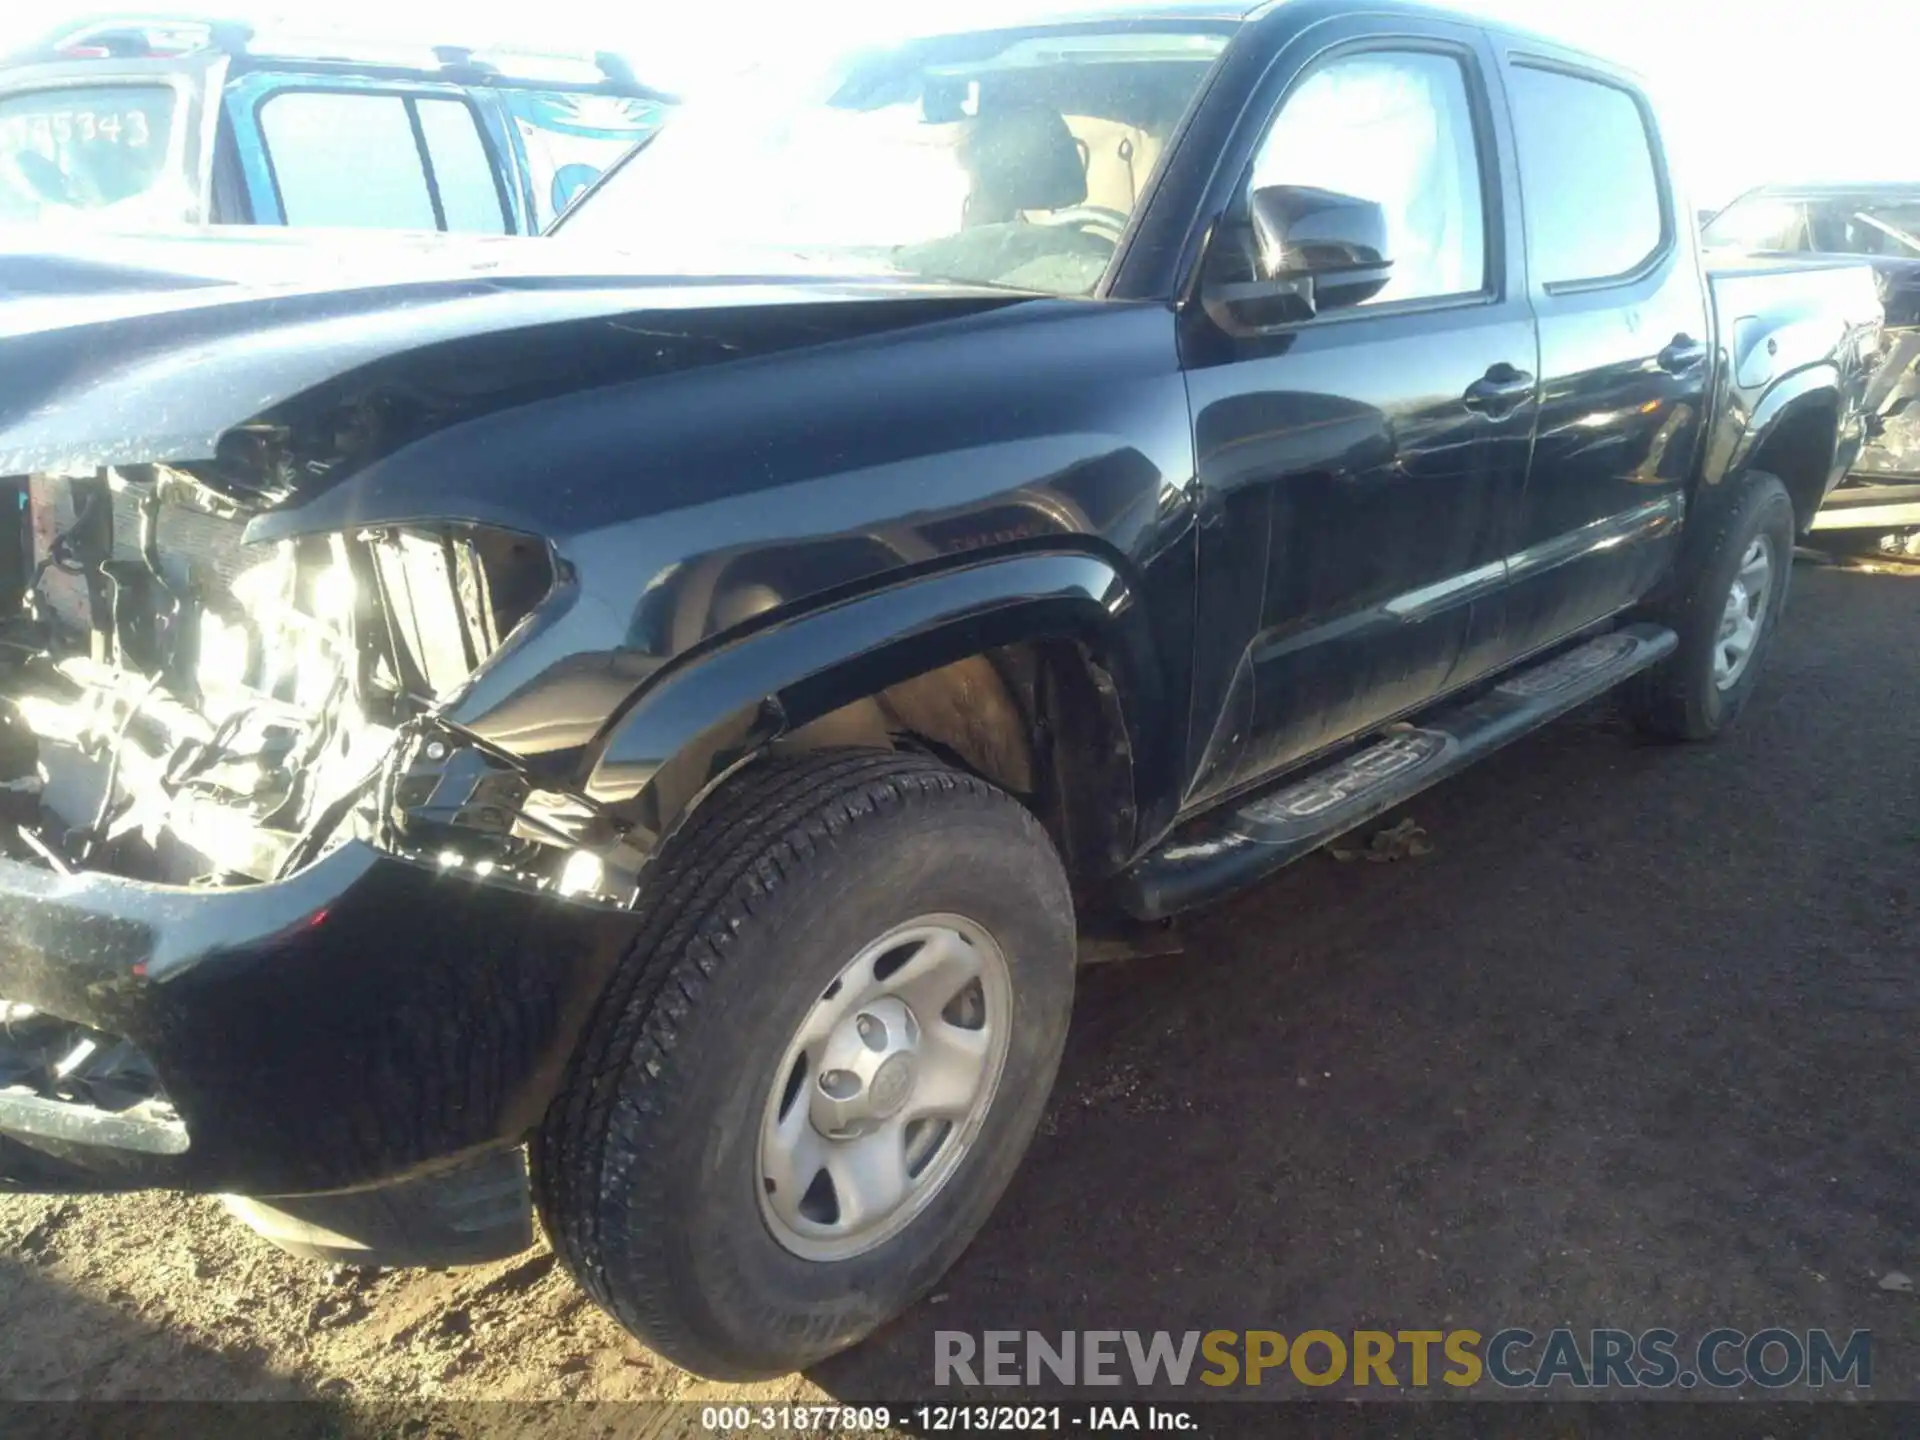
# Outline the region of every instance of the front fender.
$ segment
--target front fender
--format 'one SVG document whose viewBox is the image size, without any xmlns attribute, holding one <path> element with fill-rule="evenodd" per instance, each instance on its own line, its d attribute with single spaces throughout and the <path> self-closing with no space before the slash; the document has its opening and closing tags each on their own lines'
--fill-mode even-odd
<svg viewBox="0 0 1920 1440">
<path fill-rule="evenodd" d="M 776 738 L 867 695 L 991 647 L 1038 640 L 1071 640 L 1085 645 L 1115 685 L 1131 749 L 1140 758 L 1164 754 L 1165 695 L 1145 614 L 1119 570 L 1091 554 L 1028 552 L 924 575 L 767 624 L 688 655 L 651 680 L 605 731 L 593 749 L 585 793 L 634 824 L 628 840 L 644 853 L 654 847 L 707 788 Z"/>
</svg>

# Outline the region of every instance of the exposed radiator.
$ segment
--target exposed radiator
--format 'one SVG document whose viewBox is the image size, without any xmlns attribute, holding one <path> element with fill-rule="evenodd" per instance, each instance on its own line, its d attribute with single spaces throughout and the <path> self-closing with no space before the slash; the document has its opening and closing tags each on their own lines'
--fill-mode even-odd
<svg viewBox="0 0 1920 1440">
<path fill-rule="evenodd" d="M 170 585 L 184 590 L 191 582 L 209 590 L 229 591 L 237 574 L 266 557 L 239 544 L 244 521 L 223 519 L 177 505 L 163 504 L 157 515 L 155 538 L 160 566 Z M 30 481 L 29 494 L 33 539 L 33 564 L 37 569 L 47 562 L 58 537 L 75 532 L 79 487 L 70 480 L 35 475 Z M 93 628 L 92 605 L 87 577 L 49 565 L 42 573 L 39 587 L 44 609 L 60 628 L 78 636 Z M 111 554 L 113 559 L 143 564 L 140 543 L 140 487 L 99 493 L 96 503 L 111 506 Z"/>
</svg>

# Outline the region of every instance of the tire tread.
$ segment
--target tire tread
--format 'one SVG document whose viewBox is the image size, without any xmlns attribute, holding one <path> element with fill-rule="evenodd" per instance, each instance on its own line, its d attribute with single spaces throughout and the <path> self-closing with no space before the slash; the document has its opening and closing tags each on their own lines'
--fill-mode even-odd
<svg viewBox="0 0 1920 1440">
<path fill-rule="evenodd" d="M 605 1222 L 610 1195 L 629 1195 L 628 1208 L 660 1214 L 662 1170 L 651 1153 L 665 1127 L 650 1123 L 672 1114 L 678 1100 L 672 1058 L 684 1029 L 729 960 L 737 930 L 870 818 L 925 802 L 966 802 L 1013 811 L 1051 859 L 1050 841 L 1032 814 L 990 783 L 913 751 L 827 750 L 758 761 L 727 781 L 664 846 L 642 885 L 642 927 L 595 1009 L 565 1081 L 533 1141 L 533 1192 L 554 1250 L 592 1298 L 653 1347 L 713 1374 L 737 1368 L 725 1357 L 690 1354 L 658 1265 L 629 1263 L 648 1237 L 611 1233 Z M 800 1349 L 833 1343 L 832 1335 L 794 1335 Z"/>
<path fill-rule="evenodd" d="M 1736 683 L 1737 696 L 1730 702 L 1710 703 L 1702 687 L 1712 681 L 1700 674 L 1702 630 L 1718 625 L 1722 562 L 1731 548 L 1743 548 L 1749 532 L 1759 533 L 1768 506 L 1782 506 L 1791 518 L 1791 501 L 1782 482 L 1768 472 L 1754 471 L 1747 475 L 1741 494 L 1718 508 L 1711 532 L 1692 535 L 1681 560 L 1681 585 L 1662 603 L 1652 608 L 1646 616 L 1675 629 L 1681 643 L 1671 657 L 1633 677 L 1621 689 L 1627 715 L 1641 732 L 1666 740 L 1689 741 L 1711 739 L 1738 714 L 1752 683 Z M 1789 518 L 1788 542 L 1777 558 L 1781 598 L 1774 602 L 1776 620 L 1789 582 L 1792 559 L 1792 526 Z M 1775 627 L 1769 624 L 1749 662 L 1749 674 L 1756 674 Z"/>
</svg>

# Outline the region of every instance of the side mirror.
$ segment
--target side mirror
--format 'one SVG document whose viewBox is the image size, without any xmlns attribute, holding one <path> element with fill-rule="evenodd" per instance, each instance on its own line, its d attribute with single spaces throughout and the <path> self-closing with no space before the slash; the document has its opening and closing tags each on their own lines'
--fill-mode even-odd
<svg viewBox="0 0 1920 1440">
<path fill-rule="evenodd" d="M 1320 311 L 1360 304 L 1380 293 L 1391 279 L 1385 210 L 1377 203 L 1362 198 L 1309 187 L 1273 186 L 1253 190 L 1249 200 L 1250 279 L 1210 286 L 1204 295 L 1209 309 L 1229 330 L 1246 333 L 1314 317 Z"/>
</svg>

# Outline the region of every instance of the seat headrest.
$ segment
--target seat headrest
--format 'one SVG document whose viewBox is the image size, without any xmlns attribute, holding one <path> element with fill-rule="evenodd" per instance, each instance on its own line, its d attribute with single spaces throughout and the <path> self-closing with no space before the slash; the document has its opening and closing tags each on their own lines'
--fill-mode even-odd
<svg viewBox="0 0 1920 1440">
<path fill-rule="evenodd" d="M 983 109 L 971 124 L 961 154 L 974 183 L 966 217 L 969 225 L 1009 222 L 1021 211 L 1059 209 L 1083 203 L 1087 196 L 1086 176 L 1077 144 L 1061 113 L 1041 103 L 1022 102 Z"/>
</svg>

